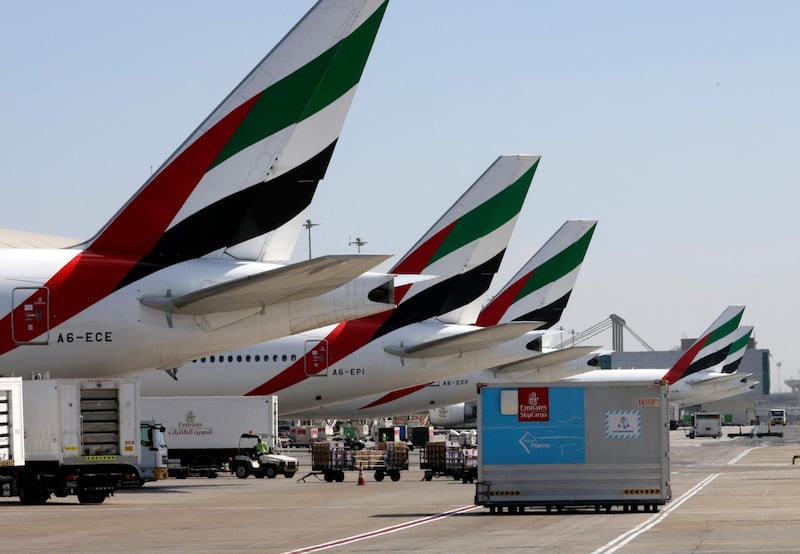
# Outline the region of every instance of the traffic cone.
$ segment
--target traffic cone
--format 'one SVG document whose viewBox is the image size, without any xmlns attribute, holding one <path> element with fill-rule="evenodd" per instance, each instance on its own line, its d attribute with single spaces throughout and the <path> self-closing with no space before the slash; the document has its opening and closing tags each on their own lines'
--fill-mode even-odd
<svg viewBox="0 0 800 554">
<path fill-rule="evenodd" d="M 363 464 L 359 464 L 359 472 L 357 486 L 361 486 L 365 485 L 365 482 L 363 470 Z"/>
</svg>

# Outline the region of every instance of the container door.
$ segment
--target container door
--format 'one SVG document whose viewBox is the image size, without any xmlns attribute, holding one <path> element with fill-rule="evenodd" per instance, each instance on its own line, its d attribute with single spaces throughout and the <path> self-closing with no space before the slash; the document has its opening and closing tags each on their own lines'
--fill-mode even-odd
<svg viewBox="0 0 800 554">
<path fill-rule="evenodd" d="M 49 339 L 49 290 L 45 287 L 19 287 L 12 290 L 12 304 L 14 308 L 12 314 L 12 338 L 16 344 L 47 344 Z"/>
</svg>

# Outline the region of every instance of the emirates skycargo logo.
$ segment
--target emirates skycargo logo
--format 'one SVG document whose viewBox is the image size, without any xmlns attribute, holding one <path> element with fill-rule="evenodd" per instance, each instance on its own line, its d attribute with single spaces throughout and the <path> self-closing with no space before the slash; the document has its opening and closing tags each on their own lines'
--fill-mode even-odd
<svg viewBox="0 0 800 554">
<path fill-rule="evenodd" d="M 521 422 L 544 421 L 549 421 L 549 389 L 545 387 L 518 388 L 518 420 Z"/>
</svg>

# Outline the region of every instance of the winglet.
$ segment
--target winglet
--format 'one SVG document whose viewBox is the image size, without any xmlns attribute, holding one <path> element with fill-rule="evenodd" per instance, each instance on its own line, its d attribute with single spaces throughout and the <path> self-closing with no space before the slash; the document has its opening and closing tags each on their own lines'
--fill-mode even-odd
<svg viewBox="0 0 800 554">
<path fill-rule="evenodd" d="M 670 383 L 674 383 L 686 376 L 701 370 L 710 368 L 724 361 L 728 353 L 729 347 L 733 341 L 744 311 L 745 306 L 729 306 L 678 360 L 669 371 L 665 374 L 664 379 Z"/>
<path fill-rule="evenodd" d="M 543 321 L 547 324 L 542 328 L 551 328 L 559 319 L 566 306 L 597 224 L 597 220 L 574 220 L 565 222 L 556 232 L 482 310 L 475 324 L 481 326 L 487 326 L 509 321 Z"/>
</svg>

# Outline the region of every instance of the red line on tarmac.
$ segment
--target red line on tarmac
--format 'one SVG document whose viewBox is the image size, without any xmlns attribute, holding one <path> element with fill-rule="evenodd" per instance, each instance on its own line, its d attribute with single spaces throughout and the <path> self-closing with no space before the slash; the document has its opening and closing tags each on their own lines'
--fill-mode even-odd
<svg viewBox="0 0 800 554">
<path fill-rule="evenodd" d="M 473 504 L 438 514 L 433 515 L 377 530 L 317 545 L 307 547 L 285 552 L 282 554 L 306 554 L 352 543 L 407 529 L 412 527 L 429 523 L 455 515 L 468 512 L 479 508 L 479 506 Z"/>
</svg>

